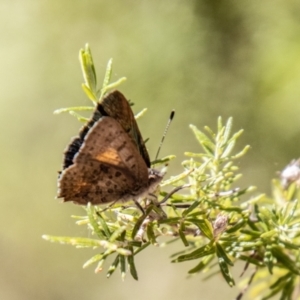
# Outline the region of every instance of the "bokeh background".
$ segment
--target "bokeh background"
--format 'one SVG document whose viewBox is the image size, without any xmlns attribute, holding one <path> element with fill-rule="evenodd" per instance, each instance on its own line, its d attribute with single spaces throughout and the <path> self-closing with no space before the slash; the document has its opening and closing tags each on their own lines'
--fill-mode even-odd
<svg viewBox="0 0 300 300">
<path fill-rule="evenodd" d="M 234 130 L 245 129 L 244 134 L 237 146 L 239 150 L 246 144 L 251 144 L 251 151 L 239 163 L 243 177 L 239 186 L 257 185 L 257 192 L 271 193 L 270 181 L 291 159 L 299 157 L 300 73 L 300 2 L 295 0 L 237 1 L 198 0 L 184 1 L 175 0 L 153 1 L 112 0 L 60 1 L 46 0 L 4 1 L 0 3 L 1 62 L 0 157 L 1 164 L 0 175 L 0 233 L 1 239 L 0 299 L 145 299 L 230 299 L 238 293 L 236 288 L 230 289 L 219 276 L 203 283 L 201 275 L 187 279 L 187 272 L 192 265 L 170 264 L 169 255 L 178 249 L 178 245 L 163 249 L 155 248 L 147 250 L 136 258 L 140 279 L 136 283 L 129 275 L 123 283 L 117 273 L 108 281 L 104 273 L 95 275 L 92 267 L 84 270 L 80 267 L 95 252 L 47 242 L 40 237 L 44 234 L 67 236 L 89 236 L 86 228 L 76 226 L 70 216 L 84 213 L 81 208 L 72 204 L 62 204 L 55 200 L 57 172 L 61 167 L 62 152 L 72 136 L 76 135 L 80 126 L 76 119 L 67 114 L 57 116 L 52 113 L 57 108 L 76 105 L 89 105 L 88 101 L 81 89 L 82 77 L 77 53 L 86 43 L 90 43 L 100 82 L 109 58 L 114 58 L 113 80 L 125 76 L 129 79 L 119 89 L 135 103 L 135 113 L 147 106 L 149 112 L 138 122 L 144 138 L 150 137 L 148 144 L 150 155 L 154 157 L 171 108 L 177 113 L 160 155 L 176 154 L 177 158 L 170 164 L 170 175 L 180 172 L 184 151 L 200 151 L 188 125 L 193 124 L 201 128 L 206 125 L 215 129 L 218 116 L 234 118 Z"/>
</svg>

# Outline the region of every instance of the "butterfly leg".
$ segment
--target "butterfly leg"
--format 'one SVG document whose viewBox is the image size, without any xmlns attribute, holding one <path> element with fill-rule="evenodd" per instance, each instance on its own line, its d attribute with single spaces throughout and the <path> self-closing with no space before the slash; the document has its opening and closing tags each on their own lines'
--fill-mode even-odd
<svg viewBox="0 0 300 300">
<path fill-rule="evenodd" d="M 138 201 L 135 199 L 134 200 L 135 205 L 139 208 L 143 215 L 145 215 L 145 211 Z"/>
<path fill-rule="evenodd" d="M 163 198 L 164 199 L 159 202 L 161 204 L 162 204 L 166 202 L 173 194 L 180 190 L 191 186 L 190 184 L 187 184 L 180 186 L 176 188 L 175 188 Z"/>
<path fill-rule="evenodd" d="M 109 205 L 101 210 L 97 212 L 97 214 L 100 213 L 104 212 L 109 209 L 117 202 L 119 201 L 117 200 L 114 201 Z"/>
</svg>

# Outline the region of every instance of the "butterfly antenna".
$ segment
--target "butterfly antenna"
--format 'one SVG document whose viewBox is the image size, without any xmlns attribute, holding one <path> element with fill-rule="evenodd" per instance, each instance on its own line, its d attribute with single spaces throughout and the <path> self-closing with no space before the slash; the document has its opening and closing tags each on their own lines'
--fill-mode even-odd
<svg viewBox="0 0 300 300">
<path fill-rule="evenodd" d="M 165 129 L 160 143 L 159 146 L 155 159 L 156 161 L 158 157 L 163 143 L 168 130 L 171 123 L 173 119 L 175 114 L 175 110 L 172 110 L 168 121 Z"/>
</svg>

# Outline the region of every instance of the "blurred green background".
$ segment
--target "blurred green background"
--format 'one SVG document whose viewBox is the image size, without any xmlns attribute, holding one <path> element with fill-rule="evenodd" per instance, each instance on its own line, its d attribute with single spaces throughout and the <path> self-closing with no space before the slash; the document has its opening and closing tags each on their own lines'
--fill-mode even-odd
<svg viewBox="0 0 300 300">
<path fill-rule="evenodd" d="M 170 264 L 169 255 L 177 250 L 178 244 L 166 249 L 152 248 L 136 257 L 140 281 L 136 282 L 128 276 L 123 283 L 117 273 L 108 281 L 103 273 L 95 275 L 92 267 L 84 270 L 80 267 L 96 251 L 76 250 L 70 246 L 63 246 L 42 240 L 42 234 L 74 236 L 90 236 L 85 227 L 77 227 L 69 215 L 84 213 L 81 208 L 72 204 L 62 204 L 55 200 L 57 171 L 61 168 L 62 154 L 71 137 L 77 134 L 80 126 L 76 119 L 67 114 L 56 116 L 52 112 L 59 107 L 90 104 L 81 89 L 82 78 L 77 52 L 88 42 L 92 50 L 98 76 L 101 82 L 108 59 L 114 57 L 113 80 L 125 76 L 129 79 L 119 89 L 135 103 L 135 113 L 147 106 L 149 112 L 138 122 L 144 138 L 151 137 L 148 146 L 150 155 L 154 157 L 171 108 L 176 110 L 176 115 L 160 155 L 176 154 L 177 159 L 170 164 L 169 175 L 180 173 L 184 151 L 200 151 L 188 125 L 193 124 L 202 129 L 205 124 L 216 128 L 217 117 L 221 115 L 225 119 L 233 115 L 235 131 L 243 128 L 245 132 L 237 147 L 241 149 L 246 144 L 251 144 L 251 150 L 239 165 L 244 175 L 239 186 L 256 185 L 259 192 L 271 193 L 270 180 L 293 158 L 299 157 L 300 73 L 300 2 L 295 0 L 239 1 L 196 0 L 192 1 L 167 0 L 137 1 L 128 0 L 96 1 L 48 1 L 6 1 L 2 0 L 0 14 L 1 50 L 1 108 L 0 113 L 1 131 L 1 217 L 0 222 L 1 246 L 0 299 L 157 299 L 230 299 L 238 293 L 236 288 L 230 289 L 219 276 L 204 283 L 199 275 L 187 280 L 187 271 L 192 265 Z M 240 273 L 235 271 L 236 280 Z"/>
</svg>

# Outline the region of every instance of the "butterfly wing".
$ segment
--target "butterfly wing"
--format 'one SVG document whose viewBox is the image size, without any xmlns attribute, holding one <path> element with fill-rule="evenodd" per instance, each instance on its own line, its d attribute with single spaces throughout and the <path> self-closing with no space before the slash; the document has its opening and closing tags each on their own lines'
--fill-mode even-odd
<svg viewBox="0 0 300 300">
<path fill-rule="evenodd" d="M 91 118 L 88 122 L 88 123 L 83 126 L 80 131 L 78 136 L 72 139 L 70 143 L 67 147 L 64 152 L 63 169 L 67 169 L 71 164 L 72 166 L 74 157 L 76 155 L 80 148 L 83 143 L 85 137 L 89 131 L 98 120 L 103 116 L 100 111 L 96 109 L 93 114 Z"/>
<path fill-rule="evenodd" d="M 90 130 L 93 126 L 101 117 L 106 116 L 112 117 L 113 119 L 117 120 L 122 127 L 129 135 L 132 139 L 136 146 L 140 154 L 143 158 L 147 166 L 150 167 L 150 159 L 142 137 L 137 124 L 130 106 L 123 94 L 116 90 L 110 93 L 104 97 L 102 101 L 98 104 L 91 118 L 86 125 L 84 125 L 80 131 L 79 136 L 74 138 L 68 146 L 64 153 L 63 169 L 67 168 L 73 164 L 73 160 L 80 148 L 83 143 L 85 137 Z"/>
<path fill-rule="evenodd" d="M 121 200 L 125 201 L 141 193 L 148 186 L 148 168 L 131 138 L 124 130 L 118 121 L 110 117 L 102 117 L 99 121 L 94 124 L 86 135 L 83 143 L 78 152 L 74 157 L 72 165 L 61 172 L 58 182 L 58 198 L 64 198 L 64 201 L 72 201 L 79 204 L 86 204 L 89 202 L 96 204 L 106 203 Z"/>
<path fill-rule="evenodd" d="M 102 111 L 102 113 L 106 113 L 109 116 L 117 120 L 121 125 L 124 130 L 130 135 L 134 142 L 140 154 L 143 158 L 148 168 L 151 165 L 149 155 L 145 145 L 144 141 L 140 132 L 138 126 L 131 108 L 127 100 L 123 94 L 116 90 L 107 95 L 98 105 L 98 111 Z"/>
</svg>

